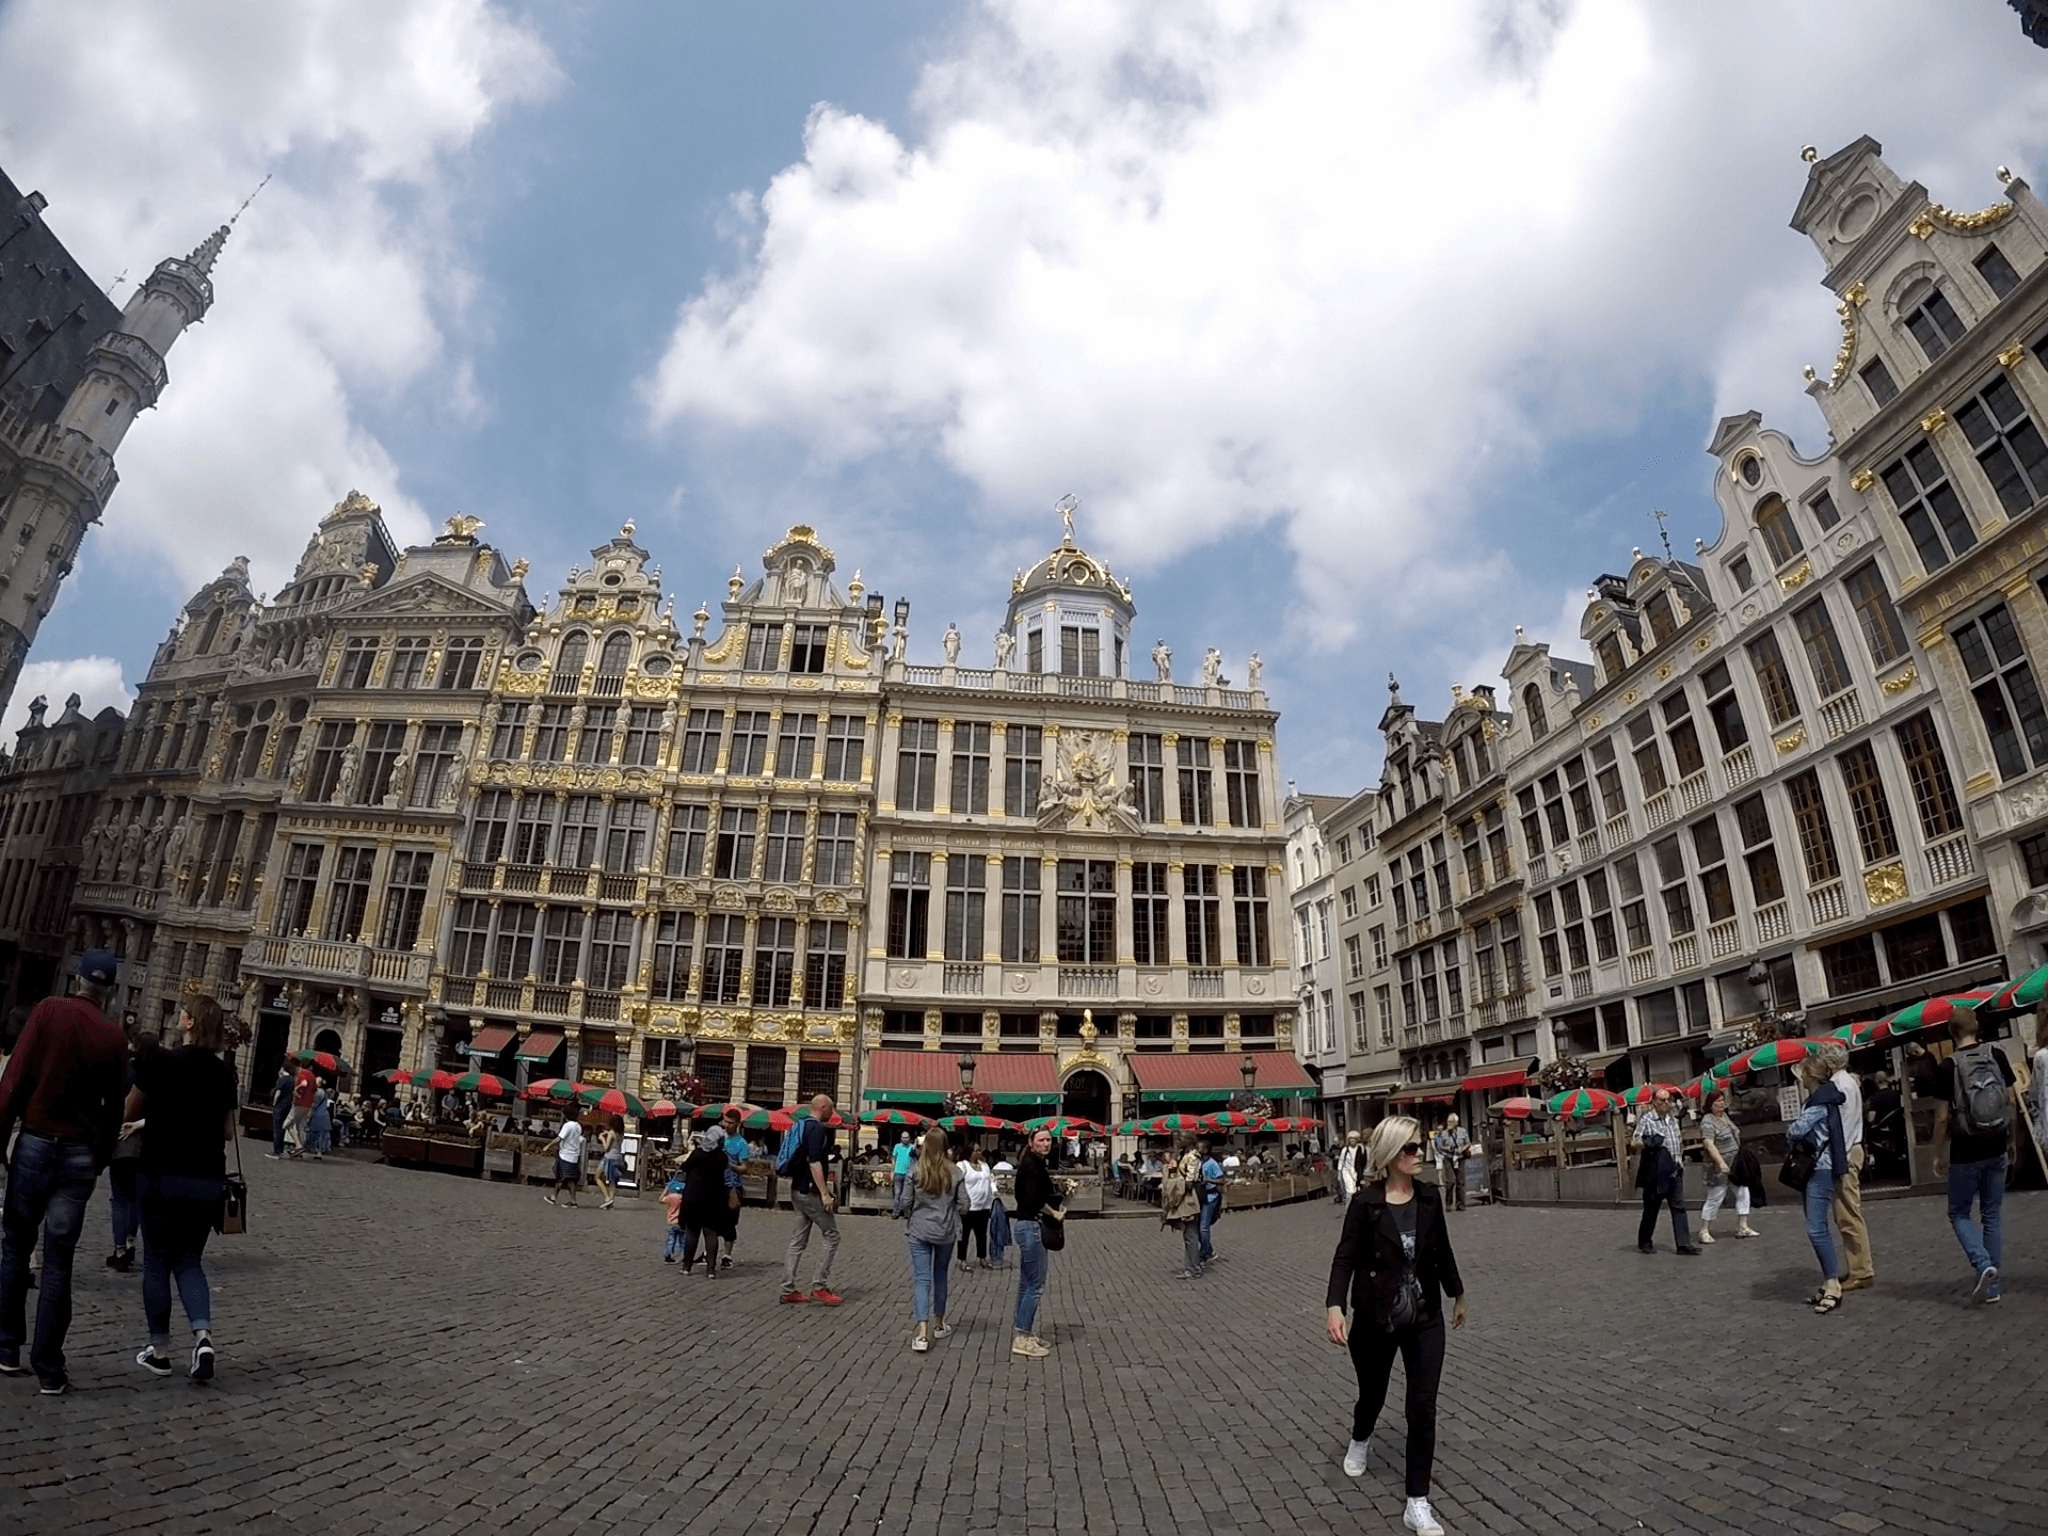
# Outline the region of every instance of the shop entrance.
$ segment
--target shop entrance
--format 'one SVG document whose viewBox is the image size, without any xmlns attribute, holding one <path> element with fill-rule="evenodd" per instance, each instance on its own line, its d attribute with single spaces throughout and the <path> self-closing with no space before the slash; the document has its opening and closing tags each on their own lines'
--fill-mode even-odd
<svg viewBox="0 0 2048 1536">
<path fill-rule="evenodd" d="M 1062 1112 L 1069 1117 L 1083 1118 L 1105 1125 L 1110 1123 L 1111 1086 L 1103 1075 L 1091 1070 L 1082 1070 L 1071 1075 L 1064 1084 Z"/>
</svg>

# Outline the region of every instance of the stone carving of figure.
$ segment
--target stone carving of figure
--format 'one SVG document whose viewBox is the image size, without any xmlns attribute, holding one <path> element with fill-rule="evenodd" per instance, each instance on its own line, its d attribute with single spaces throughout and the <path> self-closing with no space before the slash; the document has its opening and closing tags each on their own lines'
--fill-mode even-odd
<svg viewBox="0 0 2048 1536">
<path fill-rule="evenodd" d="M 1262 660 L 1258 652 L 1254 651 L 1247 658 L 1247 686 L 1252 692 L 1262 691 Z"/>
<path fill-rule="evenodd" d="M 295 790 L 302 789 L 310 755 L 310 743 L 302 738 L 295 747 L 289 760 L 287 774 L 288 783 Z"/>
<path fill-rule="evenodd" d="M 352 742 L 343 750 L 334 789 L 330 798 L 330 803 L 339 804 L 346 802 L 354 789 L 359 769 L 361 753 L 358 745 Z"/>
<path fill-rule="evenodd" d="M 900 663 L 903 659 L 905 649 L 907 645 L 907 627 L 901 623 L 896 623 L 890 630 L 891 640 L 888 660 L 892 663 Z"/>
<path fill-rule="evenodd" d="M 142 830 L 139 819 L 129 823 L 122 835 L 120 869 L 121 875 L 132 878 L 135 872 L 142 842 Z"/>
<path fill-rule="evenodd" d="M 451 759 L 443 785 L 441 797 L 441 809 L 451 809 L 459 804 L 468 767 L 468 755 L 458 750 Z"/>
<path fill-rule="evenodd" d="M 1220 686 L 1222 659 L 1218 648 L 1210 647 L 1205 651 L 1201 674 L 1205 685 L 1211 687 Z"/>
<path fill-rule="evenodd" d="M 157 873 L 164 850 L 172 829 L 167 826 L 168 816 L 157 818 L 145 835 L 141 868 L 150 872 L 151 879 Z M 181 843 L 185 822 L 181 818 L 177 828 Z"/>
<path fill-rule="evenodd" d="M 806 603 L 809 586 L 809 567 L 805 562 L 798 560 L 790 562 L 784 578 L 784 588 L 787 601 L 798 604 Z"/>
<path fill-rule="evenodd" d="M 165 863 L 174 871 L 178 865 L 189 839 L 189 827 L 187 819 L 181 817 L 169 831 L 167 840 L 159 838 L 162 827 L 162 822 L 152 833 L 152 839 L 159 841 L 163 851 Z"/>
<path fill-rule="evenodd" d="M 994 638 L 996 670 L 1007 670 L 1009 661 L 1015 645 L 1015 638 L 1008 629 L 997 631 Z"/>
<path fill-rule="evenodd" d="M 403 804 L 411 783 L 412 771 L 412 760 L 409 754 L 401 750 L 394 759 L 386 799 L 395 804 Z"/>
<path fill-rule="evenodd" d="M 1150 654 L 1155 667 L 1158 681 L 1164 683 L 1171 683 L 1171 672 L 1172 652 L 1162 637 L 1155 642 Z"/>
<path fill-rule="evenodd" d="M 107 824 L 108 807 L 102 806 L 95 820 L 85 834 L 81 842 L 81 867 L 90 879 L 99 875 L 99 860 L 102 854 Z"/>
<path fill-rule="evenodd" d="M 957 665 L 961 644 L 961 637 L 956 625 L 950 622 L 942 637 L 942 647 L 948 666 Z"/>
</svg>

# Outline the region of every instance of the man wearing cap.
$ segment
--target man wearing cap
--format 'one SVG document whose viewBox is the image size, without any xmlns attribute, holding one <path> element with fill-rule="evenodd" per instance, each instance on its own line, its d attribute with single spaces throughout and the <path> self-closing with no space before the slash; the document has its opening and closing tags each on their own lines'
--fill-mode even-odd
<svg viewBox="0 0 2048 1536">
<path fill-rule="evenodd" d="M 18 1045 L 0 1078 L 0 1145 L 19 1121 L 21 1133 L 14 1146 L 0 1231 L 0 1374 L 21 1375 L 20 1349 L 27 1336 L 25 1309 L 30 1257 L 41 1225 L 44 1257 L 31 1361 L 45 1395 L 59 1395 L 69 1388 L 62 1345 L 71 1319 L 72 1260 L 87 1204 L 101 1169 L 110 1161 L 120 1128 L 127 1052 L 123 1031 L 103 1011 L 113 995 L 118 963 L 110 952 L 94 949 L 80 959 L 76 996 L 44 999 L 31 1011 Z"/>
</svg>

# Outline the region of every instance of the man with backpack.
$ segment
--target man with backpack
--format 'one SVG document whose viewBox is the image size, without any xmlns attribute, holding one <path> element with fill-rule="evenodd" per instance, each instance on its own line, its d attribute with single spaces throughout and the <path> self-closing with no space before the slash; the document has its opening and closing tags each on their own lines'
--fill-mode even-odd
<svg viewBox="0 0 2048 1536">
<path fill-rule="evenodd" d="M 1956 1050 L 1934 1068 L 1930 1081 L 1937 1103 L 1934 1139 L 1935 1173 L 1942 1173 L 1945 1158 L 1949 1217 L 1957 1238 L 1977 1274 L 1971 1300 L 1980 1304 L 1997 1302 L 2001 1243 L 2001 1209 L 2005 1190 L 2007 1143 L 2018 1105 L 2014 1072 L 2004 1053 L 1990 1042 L 1980 1042 L 1975 1015 L 1958 1009 L 1950 1024 Z M 1970 1218 L 1973 1202 L 1979 1208 L 1981 1227 Z"/>
<path fill-rule="evenodd" d="M 776 1172 L 789 1180 L 789 1192 L 795 1223 L 786 1258 L 780 1301 L 792 1304 L 810 1302 L 836 1307 L 843 1299 L 829 1289 L 826 1282 L 841 1239 L 836 1225 L 835 1200 L 828 1178 L 828 1153 L 825 1126 L 835 1112 L 831 1097 L 821 1094 L 812 1100 L 810 1117 L 795 1120 L 785 1134 L 775 1161 Z M 808 1295 L 797 1283 L 797 1271 L 814 1227 L 823 1235 L 823 1256 Z"/>
</svg>

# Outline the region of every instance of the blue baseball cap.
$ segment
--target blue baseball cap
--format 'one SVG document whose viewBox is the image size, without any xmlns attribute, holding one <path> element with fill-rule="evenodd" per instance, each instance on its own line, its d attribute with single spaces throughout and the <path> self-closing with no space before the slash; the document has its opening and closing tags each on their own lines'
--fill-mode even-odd
<svg viewBox="0 0 2048 1536">
<path fill-rule="evenodd" d="M 97 985 L 111 985 L 117 978 L 118 961 L 114 954 L 103 949 L 97 949 L 84 953 L 79 964 L 79 974 L 82 980 Z"/>
</svg>

